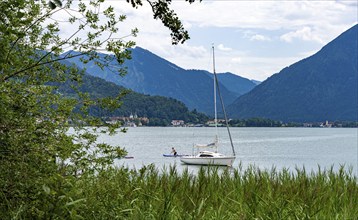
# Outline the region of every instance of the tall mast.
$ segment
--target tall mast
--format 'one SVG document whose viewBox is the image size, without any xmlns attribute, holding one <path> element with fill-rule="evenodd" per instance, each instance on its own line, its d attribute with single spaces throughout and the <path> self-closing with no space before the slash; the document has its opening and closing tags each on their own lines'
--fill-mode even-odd
<svg viewBox="0 0 358 220">
<path fill-rule="evenodd" d="M 232 149 L 232 152 L 235 157 L 236 155 L 235 150 L 232 139 L 231 134 L 229 127 L 228 120 L 225 108 L 223 101 L 222 96 L 220 92 L 220 89 L 218 81 L 217 76 L 215 69 L 215 61 L 214 50 L 214 46 L 212 46 L 213 52 L 213 57 L 214 81 L 214 94 L 215 112 L 215 118 L 216 134 L 218 134 L 217 129 L 217 117 L 216 100 L 216 90 L 218 90 L 218 94 L 220 98 L 221 103 L 223 112 L 224 114 L 226 125 Z M 218 137 L 217 135 L 216 137 Z"/>
</svg>

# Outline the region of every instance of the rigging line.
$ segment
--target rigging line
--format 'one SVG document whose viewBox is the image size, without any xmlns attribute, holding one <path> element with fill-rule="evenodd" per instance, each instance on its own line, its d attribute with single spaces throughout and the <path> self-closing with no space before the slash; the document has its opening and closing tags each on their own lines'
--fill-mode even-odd
<svg viewBox="0 0 358 220">
<path fill-rule="evenodd" d="M 236 157 L 236 155 L 232 139 L 231 133 L 229 128 L 227 116 L 223 101 L 221 93 L 216 72 L 214 70 L 214 74 L 216 85 L 216 86 L 220 100 L 221 104 L 225 119 L 227 129 L 229 136 L 230 141 L 234 157 L 235 155 Z M 214 54 L 214 46 L 212 46 L 213 52 Z"/>
<path fill-rule="evenodd" d="M 214 116 L 215 116 L 214 120 L 216 132 L 215 142 L 216 144 L 216 152 L 218 147 L 216 142 L 218 142 L 218 128 L 217 111 L 217 97 L 216 90 L 217 92 L 216 86 L 217 88 L 217 84 L 216 82 L 217 80 L 214 76 L 213 90 L 214 88 Z M 213 51 L 212 49 L 213 55 L 213 71 L 214 75 L 216 72 L 215 65 L 215 61 L 214 44 L 213 47 Z"/>
</svg>

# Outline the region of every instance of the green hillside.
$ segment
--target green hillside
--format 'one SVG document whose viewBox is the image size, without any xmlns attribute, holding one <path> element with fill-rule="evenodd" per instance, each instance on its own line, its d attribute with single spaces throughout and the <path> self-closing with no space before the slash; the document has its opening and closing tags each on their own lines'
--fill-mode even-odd
<svg viewBox="0 0 358 220">
<path fill-rule="evenodd" d="M 128 90 L 113 83 L 104 80 L 100 78 L 87 75 L 83 75 L 83 83 L 79 87 L 80 92 L 88 93 L 93 98 L 115 97 L 121 91 L 125 90 L 129 92 L 121 99 L 123 103 L 121 107 L 112 112 L 100 109 L 99 107 L 92 107 L 89 112 L 91 115 L 103 117 L 123 116 L 127 117 L 131 114 L 135 114 L 139 117 L 145 117 L 149 118 L 149 125 L 158 126 L 163 126 L 170 125 L 172 120 L 183 120 L 187 123 L 204 123 L 209 119 L 206 115 L 199 113 L 195 110 L 191 111 L 181 102 L 172 98 L 168 98 L 159 96 L 153 96 L 145 95 Z M 75 96 L 76 94 L 69 83 L 67 83 L 60 85 L 58 92 L 59 92 L 67 96 Z"/>
</svg>

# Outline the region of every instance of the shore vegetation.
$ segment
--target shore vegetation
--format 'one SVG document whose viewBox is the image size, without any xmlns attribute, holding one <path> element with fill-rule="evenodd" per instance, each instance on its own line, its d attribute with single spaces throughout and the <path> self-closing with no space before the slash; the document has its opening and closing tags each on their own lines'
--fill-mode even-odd
<svg viewBox="0 0 358 220">
<path fill-rule="evenodd" d="M 314 173 L 307 172 L 304 168 L 291 171 L 287 169 L 279 170 L 262 170 L 252 167 L 245 170 L 241 169 L 210 167 L 201 167 L 197 174 L 190 173 L 186 170 L 179 174 L 176 167 L 159 168 L 149 165 L 137 170 L 133 170 L 125 168 L 113 168 L 101 171 L 94 175 L 85 175 L 75 178 L 67 178 L 65 182 L 43 186 L 35 203 L 21 206 L 9 204 L 7 212 L 1 212 L 0 217 L 4 219 L 27 219 L 35 217 L 42 219 L 354 219 L 358 214 L 358 191 L 357 178 L 342 166 L 339 171 L 329 170 L 320 170 Z"/>
</svg>

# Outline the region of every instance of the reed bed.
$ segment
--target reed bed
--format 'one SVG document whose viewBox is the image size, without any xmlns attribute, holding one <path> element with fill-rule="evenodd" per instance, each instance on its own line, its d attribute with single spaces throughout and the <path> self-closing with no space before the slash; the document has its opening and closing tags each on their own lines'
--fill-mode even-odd
<svg viewBox="0 0 358 220">
<path fill-rule="evenodd" d="M 73 195 L 79 199 L 84 198 L 75 208 L 76 216 L 80 216 L 86 219 L 357 219 L 358 213 L 358 195 L 357 178 L 341 166 L 340 171 L 326 170 L 320 170 L 314 173 L 308 173 L 303 169 L 297 169 L 293 172 L 286 169 L 278 171 L 274 168 L 262 171 L 252 166 L 246 170 L 238 169 L 228 169 L 222 170 L 215 167 L 202 167 L 198 173 L 194 175 L 186 171 L 178 173 L 175 167 L 170 167 L 159 170 L 153 166 L 146 166 L 139 170 L 131 170 L 124 168 L 101 172 L 95 177 L 76 182 L 76 189 L 82 189 Z"/>
</svg>

